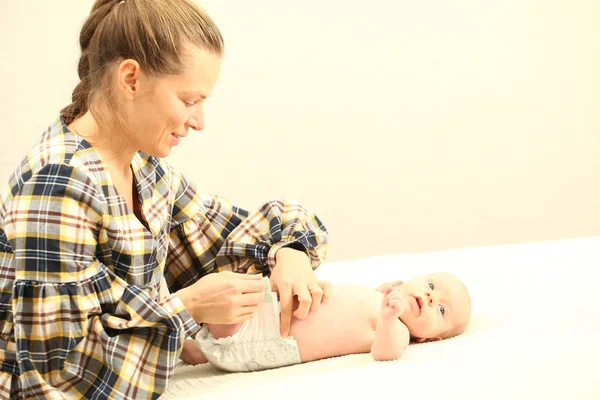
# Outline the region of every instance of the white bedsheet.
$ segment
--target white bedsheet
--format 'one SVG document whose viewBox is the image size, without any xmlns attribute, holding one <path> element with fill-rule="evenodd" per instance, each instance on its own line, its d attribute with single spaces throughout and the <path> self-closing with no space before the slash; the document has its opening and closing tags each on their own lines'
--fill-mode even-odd
<svg viewBox="0 0 600 400">
<path fill-rule="evenodd" d="M 318 269 L 318 277 L 337 283 L 361 283 L 372 287 L 389 280 L 405 279 L 417 274 L 442 270 L 452 272 L 461 277 L 469 288 L 473 299 L 473 316 L 466 332 L 461 336 L 444 341 L 409 346 L 402 359 L 391 362 L 374 362 L 369 354 L 351 355 L 267 371 L 234 374 L 221 372 L 210 366 L 179 366 L 166 392 L 160 399 L 279 399 L 370 399 L 380 396 L 417 399 L 600 399 L 600 237 L 547 242 L 464 249 L 430 253 L 379 256 L 356 260 L 326 263 Z"/>
</svg>

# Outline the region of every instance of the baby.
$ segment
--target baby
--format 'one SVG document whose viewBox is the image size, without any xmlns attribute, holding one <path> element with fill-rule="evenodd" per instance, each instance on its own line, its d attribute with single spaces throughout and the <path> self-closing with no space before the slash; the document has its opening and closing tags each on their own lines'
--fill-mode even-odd
<svg viewBox="0 0 600 400">
<path fill-rule="evenodd" d="M 210 363 L 221 369 L 229 371 L 251 371 L 277 367 L 350 354 L 370 352 L 375 360 L 393 360 L 401 357 L 411 340 L 418 342 L 439 340 L 456 336 L 464 331 L 470 318 L 471 300 L 465 285 L 453 275 L 443 272 L 416 277 L 406 282 L 399 281 L 382 285 L 375 289 L 360 285 L 342 285 L 334 286 L 330 297 L 324 300 L 318 309 L 309 313 L 305 320 L 293 318 L 289 336 L 283 339 L 279 333 L 279 309 L 276 293 L 271 293 L 268 278 L 264 278 L 265 284 L 265 297 L 257 313 L 249 320 L 240 324 L 230 325 L 205 324 L 194 340 L 186 340 L 181 358 L 191 364 Z"/>
</svg>

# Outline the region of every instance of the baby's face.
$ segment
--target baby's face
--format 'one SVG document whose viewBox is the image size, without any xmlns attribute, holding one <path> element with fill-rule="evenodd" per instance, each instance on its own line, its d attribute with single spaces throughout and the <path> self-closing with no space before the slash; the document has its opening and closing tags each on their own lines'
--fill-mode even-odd
<svg viewBox="0 0 600 400">
<path fill-rule="evenodd" d="M 407 306 L 399 318 L 407 327 L 412 337 L 423 340 L 438 340 L 454 336 L 464 331 L 470 317 L 471 309 L 471 301 L 467 289 L 459 279 L 448 273 L 436 273 L 416 277 L 400 285 Z"/>
</svg>

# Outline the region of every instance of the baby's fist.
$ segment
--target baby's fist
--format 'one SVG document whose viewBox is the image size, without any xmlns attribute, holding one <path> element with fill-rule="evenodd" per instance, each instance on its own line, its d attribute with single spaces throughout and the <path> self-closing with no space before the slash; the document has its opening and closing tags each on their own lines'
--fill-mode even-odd
<svg viewBox="0 0 600 400">
<path fill-rule="evenodd" d="M 384 297 L 382 302 L 381 313 L 382 318 L 397 318 L 401 315 L 404 310 L 405 306 L 405 302 L 400 289 L 396 287 L 384 291 Z"/>
</svg>

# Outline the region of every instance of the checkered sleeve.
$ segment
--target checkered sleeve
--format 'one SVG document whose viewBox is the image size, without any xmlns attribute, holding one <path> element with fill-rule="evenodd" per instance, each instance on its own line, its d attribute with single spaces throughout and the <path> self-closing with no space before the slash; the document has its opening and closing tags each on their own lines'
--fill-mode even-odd
<svg viewBox="0 0 600 400">
<path fill-rule="evenodd" d="M 156 398 L 164 389 L 177 361 L 186 332 L 197 328 L 177 296 L 172 295 L 159 302 L 149 294 L 149 287 L 129 285 L 100 262 L 95 255 L 98 247 L 100 227 L 109 223 L 105 201 L 100 188 L 83 172 L 69 165 L 51 164 L 42 168 L 22 186 L 11 202 L 5 216 L 5 232 L 14 252 L 15 280 L 12 303 L 20 385 L 26 397 L 45 398 L 86 398 L 92 395 L 96 398 Z"/>
<path fill-rule="evenodd" d="M 288 246 L 307 253 L 313 268 L 317 268 L 326 257 L 328 234 L 326 228 L 316 215 L 295 201 L 287 199 L 270 201 L 252 212 L 230 205 L 227 201 L 216 196 L 207 196 L 198 194 L 193 184 L 180 175 L 175 181 L 178 185 L 173 218 L 174 225 L 171 236 L 168 283 L 172 291 L 191 284 L 204 275 L 211 272 L 226 270 L 245 273 L 262 273 L 268 276 L 275 263 L 275 254 L 280 248 Z"/>
</svg>

